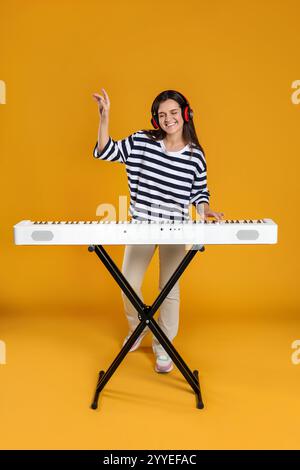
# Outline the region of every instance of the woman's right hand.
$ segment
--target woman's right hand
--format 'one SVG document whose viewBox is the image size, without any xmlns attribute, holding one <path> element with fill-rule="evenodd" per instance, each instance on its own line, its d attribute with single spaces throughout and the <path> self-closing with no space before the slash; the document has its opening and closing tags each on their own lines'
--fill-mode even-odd
<svg viewBox="0 0 300 470">
<path fill-rule="evenodd" d="M 99 112 L 100 116 L 102 119 L 107 117 L 109 116 L 110 106 L 110 101 L 108 95 L 103 87 L 102 89 L 104 97 L 96 93 L 92 93 L 94 94 L 92 95 L 97 102 L 99 106 Z"/>
</svg>

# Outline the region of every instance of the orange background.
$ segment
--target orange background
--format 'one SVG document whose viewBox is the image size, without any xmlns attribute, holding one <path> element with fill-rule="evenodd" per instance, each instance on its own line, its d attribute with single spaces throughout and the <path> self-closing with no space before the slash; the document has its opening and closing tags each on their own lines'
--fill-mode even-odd
<svg viewBox="0 0 300 470">
<path fill-rule="evenodd" d="M 245 2 L 231 1 L 155 1 L 26 1 L 11 0 L 1 2 L 0 31 L 1 80 L 6 83 L 6 103 L 0 106 L 1 198 L 1 320 L 0 339 L 7 344 L 7 364 L 0 365 L 1 399 L 1 448 L 119 448 L 298 448 L 300 366 L 291 364 L 291 343 L 300 337 L 299 311 L 298 196 L 300 99 L 291 84 L 299 78 L 299 2 L 272 0 Z M 111 99 L 110 135 L 117 140 L 150 125 L 150 108 L 154 97 L 164 89 L 178 89 L 190 100 L 198 136 L 206 152 L 212 210 L 223 211 L 228 219 L 272 218 L 278 225 L 278 245 L 265 246 L 209 246 L 196 257 L 181 279 L 181 328 L 175 344 L 192 368 L 198 367 L 203 378 L 204 411 L 196 410 L 192 394 L 178 372 L 163 378 L 154 374 L 149 338 L 141 349 L 126 359 L 103 395 L 100 413 L 88 409 L 99 367 L 107 367 L 119 349 L 127 329 L 119 289 L 95 255 L 82 246 L 24 247 L 13 244 L 13 225 L 21 220 L 95 220 L 97 205 L 107 202 L 117 207 L 119 196 L 128 194 L 125 166 L 96 160 L 92 155 L 98 132 L 98 109 L 91 95 L 104 87 Z M 157 294 L 157 252 L 144 281 L 144 299 L 149 305 Z M 122 262 L 123 247 L 106 247 L 119 266 Z M 127 432 L 119 432 L 126 422 L 129 427 Z M 162 437 L 157 436 L 157 426 L 161 426 Z"/>
</svg>

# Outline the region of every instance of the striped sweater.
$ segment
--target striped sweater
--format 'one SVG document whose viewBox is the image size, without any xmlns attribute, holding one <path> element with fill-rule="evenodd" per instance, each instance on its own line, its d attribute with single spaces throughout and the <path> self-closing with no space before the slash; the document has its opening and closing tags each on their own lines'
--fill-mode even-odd
<svg viewBox="0 0 300 470">
<path fill-rule="evenodd" d="M 100 153 L 97 148 L 98 142 L 96 143 L 93 154 L 95 158 L 107 161 L 123 163 L 126 167 L 130 196 L 130 204 L 129 213 L 133 219 L 145 221 L 159 221 L 163 219 L 178 221 L 189 221 L 189 205 L 205 202 L 209 203 L 210 193 L 207 187 L 206 160 L 201 150 L 193 146 L 193 153 L 188 145 L 176 153 L 167 151 L 162 140 L 157 142 L 140 130 L 121 140 L 115 141 L 110 137 L 106 145 Z"/>
</svg>

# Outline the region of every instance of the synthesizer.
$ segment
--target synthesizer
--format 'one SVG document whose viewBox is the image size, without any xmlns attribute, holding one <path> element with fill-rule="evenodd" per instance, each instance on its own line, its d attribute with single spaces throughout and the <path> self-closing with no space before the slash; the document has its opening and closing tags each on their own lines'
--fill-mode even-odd
<svg viewBox="0 0 300 470">
<path fill-rule="evenodd" d="M 206 220 L 179 222 L 174 221 L 148 222 L 135 220 L 127 221 L 38 221 L 24 220 L 14 225 L 14 241 L 16 245 L 114 245 L 177 244 L 271 244 L 277 243 L 277 224 L 270 218 L 254 220 Z"/>
</svg>

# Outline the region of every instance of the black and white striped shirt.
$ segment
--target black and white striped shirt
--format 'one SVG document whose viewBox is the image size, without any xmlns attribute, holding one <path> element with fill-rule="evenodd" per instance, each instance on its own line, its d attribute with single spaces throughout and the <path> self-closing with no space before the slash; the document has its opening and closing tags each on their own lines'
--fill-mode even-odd
<svg viewBox="0 0 300 470">
<path fill-rule="evenodd" d="M 129 213 L 133 219 L 158 221 L 164 219 L 178 221 L 189 220 L 189 205 L 205 202 L 209 203 L 210 193 L 207 187 L 206 160 L 201 150 L 193 146 L 192 154 L 189 144 L 181 150 L 176 152 L 167 151 L 162 140 L 157 142 L 140 130 L 121 140 L 115 141 L 110 137 L 104 149 L 99 153 L 97 149 L 98 141 L 93 152 L 94 157 L 103 160 L 122 163 L 126 164 L 126 169 L 130 194 L 130 204 Z"/>
</svg>

